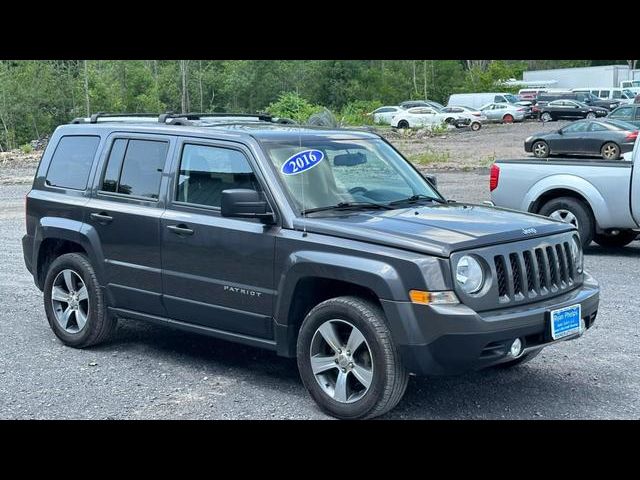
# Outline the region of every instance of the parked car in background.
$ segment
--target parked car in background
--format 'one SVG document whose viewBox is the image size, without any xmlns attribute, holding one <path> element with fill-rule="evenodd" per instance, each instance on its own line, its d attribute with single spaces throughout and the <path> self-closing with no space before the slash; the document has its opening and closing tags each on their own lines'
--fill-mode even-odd
<svg viewBox="0 0 640 480">
<path fill-rule="evenodd" d="M 535 102 L 540 94 L 547 92 L 547 89 L 532 88 L 523 89 L 519 90 L 517 97 L 518 97 L 520 101 L 526 101 Z"/>
<path fill-rule="evenodd" d="M 640 127 L 640 103 L 633 103 L 635 104 L 625 105 L 621 106 L 610 112 L 607 118 L 627 122 L 637 127 Z"/>
<path fill-rule="evenodd" d="M 416 128 L 444 124 L 446 116 L 451 114 L 444 114 L 431 107 L 420 106 L 422 107 L 415 107 L 404 110 L 395 115 L 391 121 L 391 126 L 397 128 Z"/>
<path fill-rule="evenodd" d="M 602 99 L 614 101 L 618 101 L 621 103 L 632 103 L 634 98 L 635 94 L 629 90 L 615 87 L 602 87 L 590 88 L 575 88 L 571 90 L 574 92 L 589 92 Z"/>
<path fill-rule="evenodd" d="M 601 99 L 590 92 L 573 92 L 568 90 L 566 91 L 561 91 L 547 92 L 539 95 L 537 102 L 537 107 L 540 108 L 552 101 L 559 100 L 574 100 L 590 106 L 595 106 L 604 108 L 611 110 L 619 106 L 621 102 L 618 100 Z"/>
<path fill-rule="evenodd" d="M 506 123 L 511 123 L 523 121 L 527 111 L 527 107 L 523 106 L 506 103 L 491 103 L 479 108 L 482 114 L 487 117 L 488 121 Z"/>
<path fill-rule="evenodd" d="M 428 100 L 413 100 L 411 101 L 404 101 L 398 105 L 404 109 L 407 109 L 417 107 L 428 107 L 433 108 L 437 110 L 444 108 L 444 105 L 434 101 Z"/>
<path fill-rule="evenodd" d="M 625 161 L 615 162 L 594 159 L 573 161 L 532 159 L 500 160 L 491 166 L 490 182 L 491 200 L 497 206 L 543 215 L 572 224 L 577 227 L 583 246 L 588 246 L 592 240 L 604 247 L 624 247 L 637 237 L 640 225 L 640 148 L 635 148 L 632 162 Z"/>
<path fill-rule="evenodd" d="M 637 94 L 634 100 L 634 104 L 640 104 L 640 93 L 638 96 Z"/>
<path fill-rule="evenodd" d="M 533 103 L 529 101 L 521 101 L 514 95 L 507 93 L 466 93 L 462 94 L 452 94 L 448 100 L 447 106 L 465 106 L 479 109 L 483 106 L 492 103 L 503 103 L 524 106 L 529 106 Z"/>
<path fill-rule="evenodd" d="M 562 154 L 598 155 L 607 160 L 618 160 L 622 154 L 632 151 L 638 135 L 638 128 L 634 125 L 620 121 L 603 119 L 605 120 L 581 120 L 574 122 L 560 129 L 549 132 L 540 132 L 529 137 L 525 140 L 524 147 L 525 151 L 533 153 L 537 158 L 545 158 L 550 155 Z"/>
<path fill-rule="evenodd" d="M 379 124 L 390 124 L 393 117 L 394 116 L 404 110 L 404 109 L 399 106 L 384 106 L 379 108 L 368 114 L 368 116 L 374 117 L 373 118 L 374 123 Z"/>
<path fill-rule="evenodd" d="M 471 126 L 473 130 L 477 130 L 481 124 L 481 122 L 485 122 L 489 119 L 479 110 L 474 108 L 462 106 L 456 106 L 452 107 L 444 107 L 440 112 L 451 116 L 445 117 L 445 122 L 452 123 L 452 120 L 456 118 L 467 118 L 471 120 Z M 480 122 L 477 128 L 473 128 L 476 122 Z"/>
<path fill-rule="evenodd" d="M 620 82 L 620 87 L 624 89 L 630 90 L 632 92 L 636 95 L 640 95 L 640 80 L 628 80 Z"/>
<path fill-rule="evenodd" d="M 540 107 L 539 115 L 542 122 L 546 122 L 561 119 L 568 119 L 572 120 L 579 119 L 593 119 L 599 117 L 605 117 L 609 112 L 607 109 L 599 107 L 593 107 L 577 101 L 571 100 L 556 100 Z"/>
</svg>

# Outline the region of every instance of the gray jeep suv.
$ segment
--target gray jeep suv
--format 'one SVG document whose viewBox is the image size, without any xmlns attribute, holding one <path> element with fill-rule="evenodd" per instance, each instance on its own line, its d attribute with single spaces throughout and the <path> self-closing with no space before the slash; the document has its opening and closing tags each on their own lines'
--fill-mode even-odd
<svg viewBox="0 0 640 480">
<path fill-rule="evenodd" d="M 578 337 L 593 325 L 598 307 L 599 286 L 584 270 L 578 233 L 572 225 L 514 211 L 445 200 L 431 183 L 380 136 L 363 131 L 333 130 L 281 124 L 266 115 L 250 118 L 192 114 L 141 118 L 95 116 L 57 127 L 42 158 L 26 202 L 26 234 L 23 239 L 24 260 L 44 298 L 44 308 L 52 331 L 64 344 L 81 349 L 108 339 L 119 318 L 144 320 L 275 351 L 279 356 L 296 357 L 304 385 L 323 411 L 340 418 L 365 418 L 380 415 L 394 407 L 404 395 L 409 373 L 424 375 L 454 374 L 497 365 L 509 367 L 531 360 L 544 346 Z"/>
</svg>

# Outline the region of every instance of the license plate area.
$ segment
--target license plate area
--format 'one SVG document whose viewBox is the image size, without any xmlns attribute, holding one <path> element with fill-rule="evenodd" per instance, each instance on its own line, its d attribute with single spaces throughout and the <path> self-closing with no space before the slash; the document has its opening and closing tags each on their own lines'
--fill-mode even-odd
<svg viewBox="0 0 640 480">
<path fill-rule="evenodd" d="M 559 309 L 550 311 L 550 335 L 552 340 L 556 340 L 580 333 L 581 331 L 581 305 L 577 304 Z"/>
</svg>

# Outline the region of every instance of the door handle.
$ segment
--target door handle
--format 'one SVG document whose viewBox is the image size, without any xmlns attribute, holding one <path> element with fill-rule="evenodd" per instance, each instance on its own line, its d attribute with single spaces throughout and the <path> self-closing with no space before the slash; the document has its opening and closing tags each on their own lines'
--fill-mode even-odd
<svg viewBox="0 0 640 480">
<path fill-rule="evenodd" d="M 178 235 L 193 235 L 195 231 L 189 228 L 184 224 L 180 224 L 178 225 L 170 225 L 166 227 L 172 232 Z"/>
<path fill-rule="evenodd" d="M 102 212 L 98 213 L 91 213 L 90 215 L 91 219 L 92 219 L 102 224 L 107 224 L 109 223 L 114 219 L 105 212 Z"/>
</svg>

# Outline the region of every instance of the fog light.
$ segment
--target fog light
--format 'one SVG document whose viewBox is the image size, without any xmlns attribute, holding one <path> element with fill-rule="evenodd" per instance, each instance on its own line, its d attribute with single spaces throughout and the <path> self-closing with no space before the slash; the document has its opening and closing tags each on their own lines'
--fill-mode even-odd
<svg viewBox="0 0 640 480">
<path fill-rule="evenodd" d="M 510 355 L 513 357 L 517 357 L 521 354 L 522 350 L 522 341 L 518 338 L 516 339 L 515 339 L 510 348 Z"/>
</svg>

